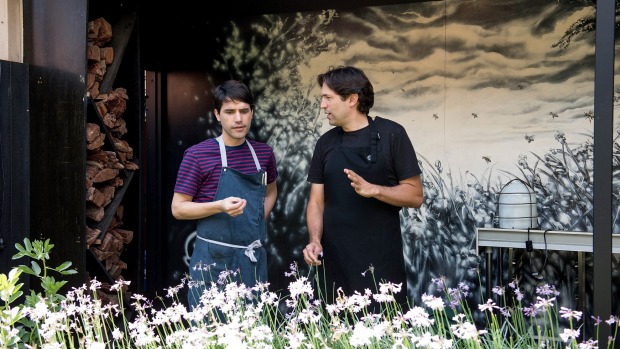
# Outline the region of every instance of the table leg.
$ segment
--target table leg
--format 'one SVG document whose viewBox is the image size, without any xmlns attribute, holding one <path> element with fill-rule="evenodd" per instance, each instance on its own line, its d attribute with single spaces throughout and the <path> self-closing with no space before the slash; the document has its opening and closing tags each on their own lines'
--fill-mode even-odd
<svg viewBox="0 0 620 349">
<path fill-rule="evenodd" d="M 492 297 L 492 253 L 493 251 L 491 247 L 487 246 L 485 249 L 486 257 L 486 289 L 487 299 L 491 299 Z"/>
</svg>

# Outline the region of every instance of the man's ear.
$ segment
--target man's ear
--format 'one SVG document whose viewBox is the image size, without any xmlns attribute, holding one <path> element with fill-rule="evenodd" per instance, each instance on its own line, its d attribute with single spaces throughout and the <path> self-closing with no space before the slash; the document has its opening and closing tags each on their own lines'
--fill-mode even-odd
<svg viewBox="0 0 620 349">
<path fill-rule="evenodd" d="M 350 104 L 350 105 L 354 105 L 358 102 L 359 96 L 358 94 L 354 93 L 350 95 L 349 95 L 347 99 Z"/>
<path fill-rule="evenodd" d="M 216 109 L 214 109 L 214 114 L 218 122 L 219 121 L 221 122 L 218 110 Z"/>
</svg>

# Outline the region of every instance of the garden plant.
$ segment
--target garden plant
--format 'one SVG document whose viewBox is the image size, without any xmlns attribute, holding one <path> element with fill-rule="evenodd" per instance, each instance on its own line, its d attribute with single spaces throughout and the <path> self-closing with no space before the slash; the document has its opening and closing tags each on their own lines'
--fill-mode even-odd
<svg viewBox="0 0 620 349">
<path fill-rule="evenodd" d="M 120 300 L 117 304 L 103 302 L 96 294 L 102 283 L 96 280 L 87 285 L 61 293 L 64 282 L 55 280 L 48 272 L 64 275 L 75 273 L 68 262 L 54 268 L 46 264 L 53 246 L 49 241 L 25 240 L 23 245 L 15 244 L 18 252 L 13 259 L 30 258 L 30 267 L 21 264 L 0 278 L 0 347 L 5 348 L 324 348 L 598 348 L 598 338 L 582 338 L 582 312 L 556 306 L 555 300 L 558 293 L 552 285 L 538 286 L 534 302 L 527 302 L 516 280 L 505 287 L 494 287 L 497 300 L 479 298 L 477 308 L 471 309 L 466 299 L 473 296 L 465 284 L 449 289 L 441 278 L 433 279 L 438 294 L 423 294 L 421 303 L 403 307 L 393 301 L 393 295 L 401 290 L 401 285 L 377 280 L 375 290 L 362 290 L 349 295 L 338 292 L 335 304 L 324 304 L 320 293 L 313 289 L 314 279 L 301 275 L 295 263 L 285 275 L 291 278 L 285 298 L 270 290 L 266 282 L 251 288 L 231 281 L 229 276 L 236 271 L 226 272 L 203 293 L 199 307 L 189 311 L 178 296 L 182 287 L 194 287 L 193 282 L 184 281 L 179 285 L 166 290 L 166 299 L 150 300 L 138 294 L 132 295 L 130 305 L 125 307 L 122 290 L 129 282 L 121 281 L 112 286 Z M 22 297 L 20 278 L 24 273 L 40 280 L 43 293 L 32 291 L 27 297 Z M 608 319 L 594 321 L 596 326 L 611 326 L 612 337 L 608 341 L 608 348 L 613 348 L 618 328 L 619 317 L 613 316 Z M 377 302 L 380 310 L 375 313 L 369 312 L 371 302 Z M 474 313 L 480 313 L 485 321 L 479 325 L 474 320 Z M 366 276 L 373 277 L 371 267 Z"/>
</svg>

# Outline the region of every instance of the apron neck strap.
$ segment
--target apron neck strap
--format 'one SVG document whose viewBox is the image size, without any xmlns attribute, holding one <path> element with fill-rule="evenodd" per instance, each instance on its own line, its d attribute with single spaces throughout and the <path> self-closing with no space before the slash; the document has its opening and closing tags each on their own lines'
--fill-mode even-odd
<svg viewBox="0 0 620 349">
<path fill-rule="evenodd" d="M 224 142 L 221 135 L 215 139 L 219 142 L 219 146 L 222 162 L 222 166 L 223 168 L 228 167 L 227 164 L 227 158 L 225 146 Z M 261 170 L 260 164 L 256 155 L 255 151 L 249 141 L 246 138 L 245 142 L 250 150 L 256 167 L 258 172 L 259 171 Z"/>
<path fill-rule="evenodd" d="M 371 147 L 370 162 L 375 163 L 377 160 L 377 154 L 378 142 L 380 138 L 378 131 L 373 119 L 369 116 L 367 115 L 369 125 L 370 129 Z"/>
</svg>

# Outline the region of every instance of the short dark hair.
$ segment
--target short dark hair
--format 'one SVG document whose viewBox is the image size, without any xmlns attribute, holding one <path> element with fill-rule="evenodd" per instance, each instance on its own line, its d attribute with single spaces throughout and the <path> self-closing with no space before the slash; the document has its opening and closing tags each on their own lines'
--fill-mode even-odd
<svg viewBox="0 0 620 349">
<path fill-rule="evenodd" d="M 214 88 L 212 92 L 215 109 L 219 112 L 224 102 L 229 101 L 240 101 L 249 104 L 251 109 L 254 110 L 254 99 L 252 94 L 247 85 L 240 81 L 236 80 L 228 80 Z"/>
<path fill-rule="evenodd" d="M 359 112 L 368 115 L 370 109 L 374 104 L 374 91 L 373 86 L 363 71 L 358 68 L 350 66 L 340 66 L 336 68 L 332 67 L 326 72 L 318 75 L 317 80 L 320 87 L 325 84 L 343 99 L 352 94 L 358 94 L 358 104 L 357 108 Z"/>
</svg>

